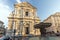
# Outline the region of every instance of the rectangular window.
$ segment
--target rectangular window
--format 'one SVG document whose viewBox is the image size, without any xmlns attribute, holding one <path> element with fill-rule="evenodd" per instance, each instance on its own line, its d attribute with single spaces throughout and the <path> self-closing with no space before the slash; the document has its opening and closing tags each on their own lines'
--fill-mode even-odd
<svg viewBox="0 0 60 40">
<path fill-rule="evenodd" d="M 28 16 L 28 12 L 26 12 L 26 16 Z"/>
</svg>

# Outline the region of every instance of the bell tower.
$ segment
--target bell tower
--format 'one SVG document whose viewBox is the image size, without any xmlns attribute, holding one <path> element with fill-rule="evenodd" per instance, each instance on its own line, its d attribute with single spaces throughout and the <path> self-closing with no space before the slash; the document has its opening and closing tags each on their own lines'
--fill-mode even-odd
<svg viewBox="0 0 60 40">
<path fill-rule="evenodd" d="M 15 35 L 21 35 L 25 36 L 30 35 L 40 35 L 40 30 L 39 29 L 35 29 L 34 26 L 36 24 L 40 23 L 40 21 L 38 17 L 37 18 L 36 8 L 29 3 L 27 2 L 21 2 L 23 3 L 18 3 L 14 5 L 14 11 L 11 13 L 10 14 L 8 18 L 8 29 L 10 32 L 11 34 L 12 32 L 11 36 L 13 33 L 14 28 L 16 31 Z"/>
</svg>

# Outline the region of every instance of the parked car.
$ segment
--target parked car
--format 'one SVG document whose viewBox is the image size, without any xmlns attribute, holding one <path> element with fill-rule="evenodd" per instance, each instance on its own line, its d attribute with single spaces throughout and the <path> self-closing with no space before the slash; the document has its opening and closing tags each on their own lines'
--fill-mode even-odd
<svg viewBox="0 0 60 40">
<path fill-rule="evenodd" d="M 0 39 L 1 40 L 11 40 L 9 36 L 2 36 Z"/>
</svg>

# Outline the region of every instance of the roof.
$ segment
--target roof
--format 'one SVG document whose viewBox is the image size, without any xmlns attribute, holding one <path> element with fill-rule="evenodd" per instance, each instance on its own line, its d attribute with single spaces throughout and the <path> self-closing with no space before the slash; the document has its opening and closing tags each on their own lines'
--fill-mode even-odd
<svg viewBox="0 0 60 40">
<path fill-rule="evenodd" d="M 57 12 L 53 15 L 58 16 L 59 15 L 60 17 L 60 12 Z"/>
</svg>

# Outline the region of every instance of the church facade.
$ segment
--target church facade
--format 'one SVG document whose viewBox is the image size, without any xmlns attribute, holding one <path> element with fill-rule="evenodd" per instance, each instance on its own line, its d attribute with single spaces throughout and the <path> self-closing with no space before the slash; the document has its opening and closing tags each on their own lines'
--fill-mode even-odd
<svg viewBox="0 0 60 40">
<path fill-rule="evenodd" d="M 14 31 L 12 30 L 15 30 L 15 35 L 21 35 L 25 36 L 30 35 L 40 35 L 40 30 L 39 29 L 35 29 L 34 26 L 35 25 L 40 23 L 40 20 L 38 16 L 37 18 L 37 14 L 36 10 L 37 10 L 34 6 L 27 2 L 24 2 L 20 3 L 14 4 L 14 11 L 13 9 L 12 13 L 9 14 L 8 19 L 8 29 L 7 29 L 9 34 L 12 35 L 14 34 Z"/>
</svg>

